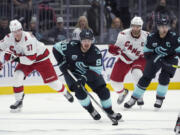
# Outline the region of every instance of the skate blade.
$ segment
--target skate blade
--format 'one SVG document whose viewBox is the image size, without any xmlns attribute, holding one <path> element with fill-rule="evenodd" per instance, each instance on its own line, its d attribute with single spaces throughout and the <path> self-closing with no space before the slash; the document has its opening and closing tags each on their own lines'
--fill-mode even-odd
<svg viewBox="0 0 180 135">
<path fill-rule="evenodd" d="M 140 110 L 141 109 L 143 108 L 143 105 L 138 105 Z"/>
<path fill-rule="evenodd" d="M 21 108 L 16 108 L 18 109 L 11 109 L 10 112 L 13 113 L 20 113 L 22 111 Z"/>
<path fill-rule="evenodd" d="M 118 122 L 125 122 L 123 121 L 125 120 L 122 119 L 118 120 Z"/>
<path fill-rule="evenodd" d="M 160 110 L 160 108 L 158 108 L 154 107 L 154 111 L 156 112 Z"/>
</svg>

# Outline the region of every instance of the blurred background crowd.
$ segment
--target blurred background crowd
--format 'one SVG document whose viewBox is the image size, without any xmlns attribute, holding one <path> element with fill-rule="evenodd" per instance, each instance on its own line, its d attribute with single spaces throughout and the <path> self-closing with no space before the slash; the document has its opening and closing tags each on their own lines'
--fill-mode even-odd
<svg viewBox="0 0 180 135">
<path fill-rule="evenodd" d="M 9 33 L 9 21 L 16 18 L 23 24 L 23 29 L 27 31 L 31 31 L 35 35 L 37 39 L 47 44 L 53 44 L 56 42 L 63 40 L 79 39 L 79 34 L 81 30 L 87 28 L 92 30 L 95 36 L 95 43 L 99 44 L 110 43 L 115 43 L 118 33 L 126 28 L 130 27 L 130 20 L 136 15 L 142 17 L 144 21 L 143 30 L 151 32 L 155 30 L 155 16 L 160 12 L 166 12 L 169 14 L 171 22 L 170 21 L 171 30 L 180 33 L 180 15 L 180 0 L 0 0 L 0 40 L 4 38 L 5 35 Z"/>
</svg>

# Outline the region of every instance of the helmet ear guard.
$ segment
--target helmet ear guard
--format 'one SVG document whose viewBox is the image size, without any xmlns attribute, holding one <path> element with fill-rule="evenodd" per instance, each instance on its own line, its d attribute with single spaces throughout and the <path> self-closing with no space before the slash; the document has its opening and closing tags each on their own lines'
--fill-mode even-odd
<svg viewBox="0 0 180 135">
<path fill-rule="evenodd" d="M 11 21 L 10 20 L 10 24 L 9 27 L 11 32 L 16 31 L 23 28 L 22 27 L 22 26 L 20 22 L 16 19 Z"/>
</svg>

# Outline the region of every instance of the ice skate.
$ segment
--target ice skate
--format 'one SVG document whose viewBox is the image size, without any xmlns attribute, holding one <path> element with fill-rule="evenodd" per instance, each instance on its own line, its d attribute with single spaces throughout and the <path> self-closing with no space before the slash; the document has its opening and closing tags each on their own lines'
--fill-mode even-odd
<svg viewBox="0 0 180 135">
<path fill-rule="evenodd" d="M 156 101 L 154 105 L 155 109 L 155 110 L 159 110 L 161 107 L 163 103 L 163 100 L 166 98 L 162 97 L 156 96 Z"/>
<path fill-rule="evenodd" d="M 93 118 L 95 120 L 99 120 L 101 117 L 101 115 L 94 109 L 90 114 Z"/>
<path fill-rule="evenodd" d="M 117 121 L 119 121 L 122 117 L 123 116 L 119 113 L 112 113 L 114 114 L 109 114 L 109 117 L 114 120 Z"/>
<path fill-rule="evenodd" d="M 135 106 L 135 104 L 137 100 L 135 98 L 131 97 L 129 101 L 124 104 L 124 107 L 128 109 L 132 107 L 134 104 Z"/>
<path fill-rule="evenodd" d="M 137 104 L 141 109 L 144 104 L 143 98 L 139 98 L 137 101 Z"/>
<path fill-rule="evenodd" d="M 174 131 L 176 134 L 176 135 L 180 135 L 180 118 L 178 118 L 178 119 L 175 126 Z"/>
<path fill-rule="evenodd" d="M 127 89 L 124 89 L 124 91 L 120 93 L 119 92 L 119 96 L 117 102 L 119 104 L 123 103 L 124 99 L 125 99 L 129 92 Z"/>
<path fill-rule="evenodd" d="M 72 103 L 74 100 L 74 99 L 72 95 L 72 94 L 67 91 L 64 95 L 67 100 Z"/>
<path fill-rule="evenodd" d="M 12 105 L 10 107 L 12 113 L 19 112 L 20 112 L 22 107 L 23 107 L 23 105 L 24 93 L 21 100 L 18 100 Z"/>
</svg>

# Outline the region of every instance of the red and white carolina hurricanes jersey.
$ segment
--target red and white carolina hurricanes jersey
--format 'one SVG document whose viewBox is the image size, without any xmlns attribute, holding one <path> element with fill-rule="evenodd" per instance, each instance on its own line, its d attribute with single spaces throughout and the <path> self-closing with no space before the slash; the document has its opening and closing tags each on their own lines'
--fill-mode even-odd
<svg viewBox="0 0 180 135">
<path fill-rule="evenodd" d="M 14 54 L 18 56 L 20 56 L 20 62 L 21 64 L 30 65 L 36 62 L 38 62 L 44 60 L 48 58 L 49 52 L 42 42 L 39 41 L 29 32 L 22 31 L 22 37 L 20 41 L 16 41 L 12 33 L 9 34 L 5 36 L 3 40 L 0 41 L 0 50 L 8 50 Z"/>
<path fill-rule="evenodd" d="M 131 33 L 131 28 L 130 28 L 128 29 L 127 29 L 119 33 L 118 36 L 117 40 L 115 44 L 116 46 L 120 47 L 121 51 L 121 54 L 119 56 L 120 59 L 127 64 L 131 64 L 134 60 L 138 59 L 139 57 L 143 55 L 143 49 L 144 43 L 145 43 L 147 38 L 148 32 L 141 30 L 141 34 L 139 38 L 134 38 Z"/>
</svg>

